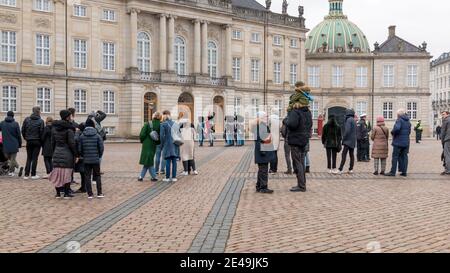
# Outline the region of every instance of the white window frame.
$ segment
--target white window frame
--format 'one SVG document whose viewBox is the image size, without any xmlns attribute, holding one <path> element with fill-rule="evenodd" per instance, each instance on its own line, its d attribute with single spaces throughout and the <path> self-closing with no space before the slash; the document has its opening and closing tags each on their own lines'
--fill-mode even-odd
<svg viewBox="0 0 450 273">
<path fill-rule="evenodd" d="M 290 64 L 290 83 L 291 85 L 295 85 L 298 80 L 298 64 Z"/>
<path fill-rule="evenodd" d="M 293 48 L 298 48 L 298 39 L 296 38 L 291 38 L 290 41 L 290 47 Z"/>
<path fill-rule="evenodd" d="M 364 66 L 360 66 L 356 68 L 356 86 L 359 88 L 364 88 L 368 87 L 368 67 Z"/>
<path fill-rule="evenodd" d="M 281 84 L 282 82 L 281 78 L 282 74 L 282 63 L 280 62 L 274 62 L 274 66 L 273 70 L 274 76 L 274 83 L 277 84 Z"/>
<path fill-rule="evenodd" d="M 39 105 L 42 113 L 51 113 L 52 111 L 52 89 L 48 87 L 38 87 L 36 93 L 36 105 Z"/>
<path fill-rule="evenodd" d="M 149 34 L 145 32 L 140 32 L 138 33 L 137 42 L 137 59 L 138 67 L 141 72 L 146 72 L 146 73 L 151 71 L 151 38 Z"/>
<path fill-rule="evenodd" d="M 258 112 L 259 112 L 260 100 L 259 98 L 252 98 L 251 101 L 251 107 L 252 111 L 251 113 L 252 117 L 256 117 Z"/>
<path fill-rule="evenodd" d="M 212 78 L 217 78 L 218 76 L 218 47 L 216 42 L 212 41 L 208 41 L 208 73 L 211 79 Z"/>
<path fill-rule="evenodd" d="M 252 58 L 250 63 L 251 65 L 251 82 L 254 83 L 259 83 L 260 81 L 260 60 L 256 58 Z"/>
<path fill-rule="evenodd" d="M 50 35 L 38 33 L 37 35 L 36 33 L 36 51 L 35 49 L 36 54 L 35 59 L 36 57 L 36 65 L 49 66 L 50 66 L 51 58 L 51 44 Z"/>
<path fill-rule="evenodd" d="M 0 0 L 0 5 L 3 6 L 16 7 L 17 3 L 16 0 Z"/>
<path fill-rule="evenodd" d="M 17 33 L 13 31 L 1 31 L 0 48 L 0 62 L 5 63 L 16 63 L 17 61 Z"/>
<path fill-rule="evenodd" d="M 116 11 L 111 9 L 103 9 L 102 16 L 102 20 L 110 22 L 116 22 L 117 20 Z"/>
<path fill-rule="evenodd" d="M 308 85 L 315 88 L 319 88 L 320 86 L 320 66 L 308 66 Z"/>
<path fill-rule="evenodd" d="M 395 68 L 394 65 L 390 64 L 386 64 L 388 65 L 383 65 L 383 87 L 387 88 L 391 88 L 395 86 L 395 71 L 394 73 Z"/>
<path fill-rule="evenodd" d="M 419 69 L 418 65 L 414 64 L 407 66 L 407 86 L 412 88 L 417 87 L 418 87 L 418 75 L 419 75 L 418 71 Z M 446 84 L 446 81 L 445 82 Z"/>
<path fill-rule="evenodd" d="M 175 70 L 178 75 L 186 75 L 186 43 L 185 39 L 180 36 L 177 36 L 174 43 L 175 51 L 174 50 L 175 56 L 174 55 L 175 64 Z M 181 43 L 177 42 L 181 40 Z"/>
<path fill-rule="evenodd" d="M 34 0 L 34 10 L 38 11 L 47 12 L 51 12 L 52 10 L 52 5 L 51 0 Z"/>
<path fill-rule="evenodd" d="M 87 6 L 74 4 L 73 9 L 73 13 L 75 17 L 83 17 L 83 18 L 87 17 Z"/>
<path fill-rule="evenodd" d="M 16 112 L 17 110 L 17 87 L 13 85 L 3 85 L 2 88 L 2 112 L 6 112 L 11 111 Z"/>
<path fill-rule="evenodd" d="M 73 93 L 74 103 L 74 107 L 77 113 L 84 114 L 88 112 L 87 109 L 87 91 L 83 89 L 75 89 Z M 84 110 L 83 108 L 84 106 Z"/>
<path fill-rule="evenodd" d="M 233 64 L 232 62 L 233 68 L 232 66 L 233 72 L 233 80 L 236 81 L 241 81 L 241 58 L 239 57 L 233 57 Z"/>
<path fill-rule="evenodd" d="M 251 35 L 251 42 L 254 43 L 261 43 L 261 33 L 257 32 L 252 32 Z"/>
<path fill-rule="evenodd" d="M 116 110 L 115 104 L 115 100 L 116 96 L 114 91 L 110 90 L 104 90 L 103 93 L 103 111 L 107 114 L 115 114 L 115 108 Z"/>
<path fill-rule="evenodd" d="M 368 108 L 368 102 L 366 101 L 358 101 L 356 104 L 356 113 L 359 118 L 362 114 L 367 114 Z"/>
<path fill-rule="evenodd" d="M 74 56 L 74 68 L 79 69 L 87 69 L 87 63 L 88 57 L 87 59 L 88 53 L 88 49 L 87 40 L 81 39 L 74 39 L 73 58 Z"/>
<path fill-rule="evenodd" d="M 332 87 L 335 88 L 340 88 L 344 87 L 344 67 L 339 65 L 333 65 L 332 70 Z"/>
<path fill-rule="evenodd" d="M 102 44 L 102 64 L 103 70 L 108 71 L 115 71 L 116 67 L 115 64 L 116 44 L 113 42 L 104 41 Z"/>
<path fill-rule="evenodd" d="M 235 40 L 242 40 L 242 31 L 237 29 L 234 29 L 232 32 L 232 39 Z"/>
<path fill-rule="evenodd" d="M 280 35 L 274 35 L 273 38 L 273 45 L 278 46 L 282 46 L 283 37 Z"/>
<path fill-rule="evenodd" d="M 412 120 L 417 120 L 418 118 L 418 103 L 413 101 L 409 101 L 408 103 L 407 101 L 407 111 L 406 109 L 407 114 L 410 118 Z"/>
<path fill-rule="evenodd" d="M 394 117 L 393 112 L 393 102 L 383 102 L 383 108 L 382 110 L 384 119 L 389 120 L 393 120 Z"/>
<path fill-rule="evenodd" d="M 283 102 L 283 100 L 281 99 L 275 99 L 274 101 L 274 105 L 276 110 L 279 117 L 280 118 L 282 118 Z"/>
<path fill-rule="evenodd" d="M 319 116 L 319 102 L 317 101 L 313 101 L 311 104 L 311 108 L 312 118 L 313 120 L 317 120 Z"/>
<path fill-rule="evenodd" d="M 240 97 L 235 97 L 234 100 L 234 112 L 237 114 L 242 114 L 242 98 Z"/>
<path fill-rule="evenodd" d="M 104 127 L 105 133 L 109 136 L 114 136 L 116 133 L 116 127 L 112 126 L 106 126 Z"/>
</svg>

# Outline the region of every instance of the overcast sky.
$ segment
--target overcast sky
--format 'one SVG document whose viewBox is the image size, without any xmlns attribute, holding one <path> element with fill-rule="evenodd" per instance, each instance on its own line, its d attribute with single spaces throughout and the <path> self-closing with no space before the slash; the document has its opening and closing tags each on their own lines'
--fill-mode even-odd
<svg viewBox="0 0 450 273">
<path fill-rule="evenodd" d="M 387 39 L 389 25 L 397 25 L 397 35 L 415 45 L 419 45 L 425 40 L 428 44 L 428 49 L 432 54 L 434 59 L 444 52 L 450 52 L 450 33 L 449 28 L 450 6 L 450 1 L 444 0 L 344 0 L 343 10 L 350 20 L 359 26 L 368 38 L 373 51 L 373 45 L 377 40 L 380 44 Z M 290 15 L 298 16 L 298 4 L 304 5 L 305 9 L 306 27 L 311 29 L 323 20 L 323 17 L 328 13 L 329 7 L 328 0 L 288 0 L 289 4 L 288 11 Z M 283 0 L 272 0 L 272 11 L 277 12 L 281 12 Z M 257 0 L 262 4 L 265 6 L 265 0 Z"/>
</svg>

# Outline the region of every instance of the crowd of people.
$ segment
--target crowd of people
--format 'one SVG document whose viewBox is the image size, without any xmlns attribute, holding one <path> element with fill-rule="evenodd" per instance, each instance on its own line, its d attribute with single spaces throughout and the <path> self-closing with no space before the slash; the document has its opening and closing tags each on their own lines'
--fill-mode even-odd
<svg viewBox="0 0 450 273">
<path fill-rule="evenodd" d="M 33 180 L 41 179 L 37 174 L 37 169 L 40 153 L 43 157 L 46 171 L 46 175 L 42 179 L 48 179 L 55 188 L 57 198 L 61 198 L 62 193 L 65 199 L 71 199 L 75 193 L 87 193 L 89 199 L 93 199 L 92 184 L 93 179 L 97 189 L 97 198 L 104 198 L 102 190 L 100 165 L 104 149 L 103 143 L 106 138 L 106 132 L 100 123 L 107 117 L 103 111 L 92 112 L 84 123 L 79 124 L 75 123 L 75 108 L 60 111 L 60 120 L 55 120 L 51 117 L 47 117 L 45 123 L 41 117 L 41 108 L 37 106 L 32 108 L 32 114 L 24 120 L 21 127 L 15 120 L 13 111 L 9 111 L 4 121 L 0 123 L 0 129 L 2 133 L 2 147 L 8 168 L 8 176 L 12 177 L 17 176 Z M 22 137 L 26 142 L 26 151 L 27 155 L 25 168 L 17 163 L 17 154 L 22 146 Z M 74 184 L 74 172 L 80 172 L 81 186 L 76 192 L 71 189 L 71 184 Z"/>
</svg>

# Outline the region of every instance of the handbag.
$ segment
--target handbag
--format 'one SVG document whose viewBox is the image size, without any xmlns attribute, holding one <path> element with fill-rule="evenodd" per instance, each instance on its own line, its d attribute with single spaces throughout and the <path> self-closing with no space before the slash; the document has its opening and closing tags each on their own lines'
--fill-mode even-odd
<svg viewBox="0 0 450 273">
<path fill-rule="evenodd" d="M 171 131 L 172 136 L 173 140 L 173 144 L 177 146 L 180 146 L 184 144 L 183 140 L 182 139 L 180 130 L 179 126 L 174 124 L 174 126 L 172 126 Z"/>
<path fill-rule="evenodd" d="M 153 130 L 153 127 L 152 122 L 149 122 L 150 130 L 151 130 L 150 134 L 150 138 L 154 141 L 159 141 L 159 135 L 157 131 Z"/>
</svg>

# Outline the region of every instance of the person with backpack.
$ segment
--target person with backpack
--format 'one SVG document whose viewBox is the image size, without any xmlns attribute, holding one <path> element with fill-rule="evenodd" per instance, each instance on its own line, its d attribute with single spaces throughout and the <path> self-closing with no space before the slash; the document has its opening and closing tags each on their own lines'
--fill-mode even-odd
<svg viewBox="0 0 450 273">
<path fill-rule="evenodd" d="M 104 146 L 102 137 L 98 134 L 94 121 L 91 119 L 87 119 L 85 123 L 85 128 L 83 132 L 79 138 L 78 146 L 78 150 L 79 158 L 83 160 L 85 174 L 86 190 L 88 195 L 88 199 L 93 199 L 92 185 L 91 180 L 92 176 L 96 178 L 97 198 L 104 198 L 102 187 L 100 169 L 100 159 L 102 158 L 104 150 Z"/>
<path fill-rule="evenodd" d="M 386 166 L 389 150 L 389 129 L 385 125 L 384 117 L 380 115 L 377 119 L 377 125 L 373 129 L 371 134 L 371 138 L 373 142 L 372 151 L 372 157 L 375 160 L 374 165 L 375 170 L 374 175 L 385 175 Z M 381 163 L 381 169 L 379 168 Z"/>
<path fill-rule="evenodd" d="M 42 156 L 44 157 L 44 161 L 47 175 L 42 178 L 47 179 L 48 179 L 48 177 L 52 171 L 53 169 L 52 156 L 53 158 L 53 149 L 51 141 L 52 135 L 52 128 L 53 118 L 51 117 L 47 117 L 46 120 L 46 125 L 43 132 L 41 140 L 42 142 Z"/>
<path fill-rule="evenodd" d="M 157 112 L 153 114 L 152 121 L 146 122 L 141 130 L 140 135 L 140 141 L 142 145 L 140 160 L 140 165 L 144 165 L 138 180 L 142 182 L 145 177 L 146 173 L 149 172 L 151 176 L 151 182 L 158 182 L 156 171 L 154 165 L 154 161 L 157 147 L 160 143 L 159 137 L 160 133 L 160 125 L 161 113 Z"/>
<path fill-rule="evenodd" d="M 22 146 L 22 140 L 20 128 L 18 123 L 14 119 L 14 112 L 8 110 L 6 119 L 0 123 L 0 129 L 2 134 L 3 148 L 3 153 L 5 157 L 8 161 L 9 171 L 8 175 L 12 177 L 15 176 L 15 171 L 20 167 L 16 160 L 17 154 Z M 21 176 L 23 171 L 23 167 L 21 167 L 19 171 L 19 177 Z"/>
<path fill-rule="evenodd" d="M 166 177 L 163 182 L 177 182 L 177 161 L 179 157 L 179 146 L 183 144 L 180 135 L 179 128 L 171 118 L 171 113 L 167 110 L 163 112 L 163 123 L 161 124 L 160 133 L 161 148 L 163 152 L 163 156 L 166 161 L 166 171 L 165 173 Z"/>
<path fill-rule="evenodd" d="M 329 115 L 328 122 L 324 125 L 322 133 L 322 143 L 326 149 L 327 161 L 327 169 L 330 174 L 337 174 L 338 172 L 337 167 L 336 169 L 337 163 L 337 155 L 342 149 L 342 136 L 341 129 L 334 115 Z"/>
<path fill-rule="evenodd" d="M 287 172 L 286 170 L 285 174 L 290 175 L 294 174 L 293 173 L 292 168 L 291 153 L 291 149 L 288 143 L 288 131 L 286 123 L 287 121 L 287 117 L 285 117 L 282 122 L 281 133 L 282 136 L 284 140 L 284 150 L 286 163 L 287 167 Z"/>
<path fill-rule="evenodd" d="M 27 152 L 27 160 L 26 162 L 24 179 L 27 180 L 30 176 L 30 170 L 31 172 L 31 179 L 35 180 L 40 178 L 36 173 L 37 166 L 38 164 L 38 160 L 41 148 L 41 137 L 44 130 L 44 122 L 41 117 L 41 110 L 40 106 L 35 106 L 32 110 L 32 114 L 23 121 L 21 133 L 23 137 L 27 142 L 26 148 Z"/>
</svg>

